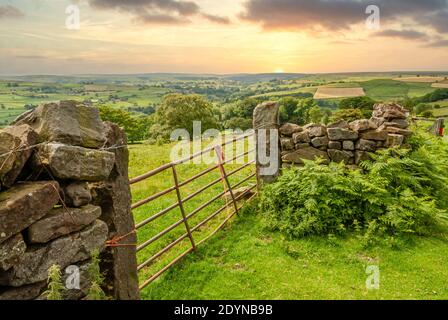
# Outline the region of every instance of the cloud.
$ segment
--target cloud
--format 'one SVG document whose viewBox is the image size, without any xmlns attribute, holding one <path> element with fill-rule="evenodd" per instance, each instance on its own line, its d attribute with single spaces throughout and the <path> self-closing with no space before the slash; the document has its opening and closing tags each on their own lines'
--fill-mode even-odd
<svg viewBox="0 0 448 320">
<path fill-rule="evenodd" d="M 339 31 L 349 29 L 355 25 L 365 23 L 367 16 L 366 9 L 370 4 L 380 7 L 381 23 L 399 22 L 404 18 L 409 18 L 420 25 L 432 27 L 440 32 L 447 32 L 448 27 L 446 17 L 448 10 L 447 0 L 330 0 L 247 0 L 244 5 L 245 9 L 241 15 L 242 19 L 255 23 L 259 23 L 266 29 L 309 30 Z"/>
<path fill-rule="evenodd" d="M 37 60 L 48 59 L 49 57 L 41 55 L 17 55 L 16 58 L 21 59 L 30 59 Z"/>
<path fill-rule="evenodd" d="M 439 48 L 442 47 L 448 47 L 448 40 L 439 40 L 428 44 L 427 47 Z"/>
<path fill-rule="evenodd" d="M 212 22 L 214 22 L 220 24 L 230 24 L 230 19 L 227 17 L 223 17 L 215 15 L 207 14 L 206 15 L 205 13 L 201 15 L 206 19 Z"/>
<path fill-rule="evenodd" d="M 378 32 L 374 35 L 381 37 L 399 38 L 409 40 L 426 40 L 429 38 L 427 34 L 426 33 L 414 30 L 396 30 L 388 29 L 390 30 L 386 30 Z"/>
<path fill-rule="evenodd" d="M 98 9 L 113 9 L 132 14 L 138 22 L 146 24 L 182 24 L 191 22 L 190 17 L 200 15 L 212 22 L 223 24 L 226 24 L 230 22 L 228 18 L 209 14 L 202 12 L 198 4 L 192 1 L 186 0 L 88 0 L 91 6 Z"/>
<path fill-rule="evenodd" d="M 18 9 L 17 8 L 10 5 L 0 5 L 0 19 L 9 18 L 20 18 L 24 16 L 24 14 Z"/>
<path fill-rule="evenodd" d="M 190 22 L 190 20 L 184 17 L 165 14 L 140 13 L 136 17 L 136 21 L 137 21 L 144 24 L 167 24 L 171 25 L 180 24 L 184 24 Z"/>
</svg>

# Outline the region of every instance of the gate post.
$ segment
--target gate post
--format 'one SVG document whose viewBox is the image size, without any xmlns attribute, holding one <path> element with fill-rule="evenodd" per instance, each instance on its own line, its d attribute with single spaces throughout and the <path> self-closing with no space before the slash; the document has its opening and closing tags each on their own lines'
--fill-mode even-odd
<svg viewBox="0 0 448 320">
<path fill-rule="evenodd" d="M 255 132 L 256 158 L 256 163 L 257 183 L 259 188 L 265 183 L 270 183 L 276 180 L 279 175 L 281 166 L 281 155 L 279 139 L 279 129 L 280 125 L 279 116 L 279 105 L 275 102 L 264 102 L 255 108 L 253 116 L 253 127 Z"/>
</svg>

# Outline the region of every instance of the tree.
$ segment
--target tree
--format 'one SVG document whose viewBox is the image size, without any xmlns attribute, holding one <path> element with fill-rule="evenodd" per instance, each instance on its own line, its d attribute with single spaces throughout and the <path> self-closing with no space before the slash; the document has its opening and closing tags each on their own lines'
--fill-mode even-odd
<svg viewBox="0 0 448 320">
<path fill-rule="evenodd" d="M 333 114 L 330 119 L 330 122 L 336 122 L 342 120 L 344 120 L 349 122 L 360 119 L 364 118 L 363 114 L 360 109 L 342 109 L 344 110 L 339 110 L 333 113 Z"/>
<path fill-rule="evenodd" d="M 202 131 L 213 128 L 217 129 L 219 127 L 213 112 L 213 105 L 203 97 L 195 94 L 193 95 L 171 94 L 166 96 L 157 110 L 155 116 L 155 122 L 161 125 L 162 131 L 160 135 L 169 140 L 172 131 L 176 129 L 186 129 L 190 135 L 190 138 L 193 138 L 193 122 L 200 121 Z"/>
<path fill-rule="evenodd" d="M 427 118 L 433 118 L 434 116 L 433 112 L 428 110 L 421 113 L 421 115 L 422 117 Z"/>
<path fill-rule="evenodd" d="M 307 99 L 302 99 L 298 101 L 297 107 L 295 111 L 295 114 L 297 118 L 297 123 L 300 124 L 306 124 L 310 121 L 309 114 L 309 110 L 317 105 L 314 99 L 312 98 L 305 98 Z"/>
<path fill-rule="evenodd" d="M 430 110 L 433 108 L 429 105 L 424 103 L 420 103 L 414 108 L 415 114 L 419 115 L 425 112 L 426 111 Z"/>
<path fill-rule="evenodd" d="M 298 100 L 292 97 L 286 97 L 279 100 L 279 104 L 280 120 L 282 123 L 289 122 L 296 122 L 295 115 L 296 107 L 297 109 Z"/>
<path fill-rule="evenodd" d="M 343 99 L 339 104 L 339 109 L 360 109 L 364 117 L 369 118 L 371 117 L 374 104 L 376 103 L 376 101 L 366 96 L 362 96 L 364 97 L 355 97 Z"/>
<path fill-rule="evenodd" d="M 253 98 L 245 98 L 237 103 L 234 111 L 236 115 L 237 116 L 243 118 L 252 118 L 254 110 L 259 103 L 259 101 Z"/>
<path fill-rule="evenodd" d="M 146 116 L 139 116 L 141 117 L 134 116 L 129 112 L 122 109 L 117 109 L 104 106 L 99 107 L 101 120 L 113 122 L 123 128 L 125 132 L 130 143 L 141 141 L 147 139 L 148 130 L 152 123 L 151 118 Z"/>
<path fill-rule="evenodd" d="M 316 123 L 321 123 L 324 114 L 321 109 L 317 106 L 313 106 L 309 111 L 309 118 L 311 122 Z"/>
<path fill-rule="evenodd" d="M 239 129 L 244 130 L 251 129 L 253 126 L 252 119 L 248 119 L 239 117 L 235 117 L 225 121 L 224 126 L 225 129 Z"/>
</svg>

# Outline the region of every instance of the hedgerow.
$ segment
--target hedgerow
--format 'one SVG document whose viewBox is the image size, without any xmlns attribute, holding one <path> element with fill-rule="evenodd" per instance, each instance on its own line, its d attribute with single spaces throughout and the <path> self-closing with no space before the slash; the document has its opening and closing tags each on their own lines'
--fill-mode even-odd
<svg viewBox="0 0 448 320">
<path fill-rule="evenodd" d="M 348 169 L 342 164 L 332 163 L 328 166 L 320 165 L 318 161 L 306 161 L 303 167 L 284 170 L 277 182 L 264 186 L 259 206 L 268 227 L 282 232 L 292 238 L 302 237 L 310 235 L 325 235 L 342 234 L 351 230 L 361 230 L 367 243 L 377 236 L 397 236 L 409 234 L 425 235 L 447 218 L 448 200 L 448 145 L 439 139 L 421 133 L 415 135 L 410 142 L 413 151 L 406 149 L 394 149 L 384 150 L 372 156 L 372 161 L 362 161 L 359 170 Z"/>
</svg>

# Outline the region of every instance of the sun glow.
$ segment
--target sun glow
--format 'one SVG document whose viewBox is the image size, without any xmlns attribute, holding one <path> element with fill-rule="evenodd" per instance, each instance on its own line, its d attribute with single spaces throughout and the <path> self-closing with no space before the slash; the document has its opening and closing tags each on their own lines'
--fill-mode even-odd
<svg viewBox="0 0 448 320">
<path fill-rule="evenodd" d="M 284 73 L 285 71 L 283 69 L 279 68 L 274 71 L 276 73 Z"/>
</svg>

